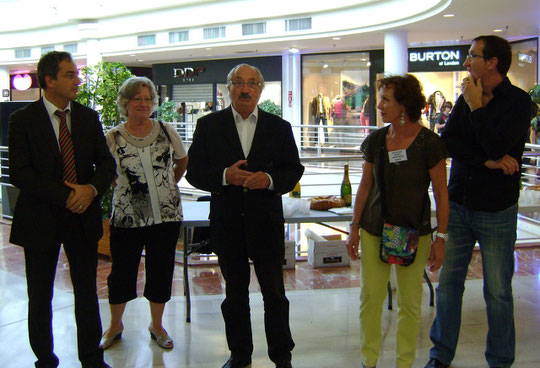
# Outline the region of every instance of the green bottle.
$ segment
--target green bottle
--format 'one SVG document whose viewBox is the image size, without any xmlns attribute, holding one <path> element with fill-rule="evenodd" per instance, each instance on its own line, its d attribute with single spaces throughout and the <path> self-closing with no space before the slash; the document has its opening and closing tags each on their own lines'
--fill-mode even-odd
<svg viewBox="0 0 540 368">
<path fill-rule="evenodd" d="M 345 163 L 344 170 L 344 175 L 343 180 L 341 186 L 341 199 L 343 199 L 345 203 L 345 206 L 350 207 L 352 204 L 352 189 L 349 177 L 349 165 Z"/>
</svg>

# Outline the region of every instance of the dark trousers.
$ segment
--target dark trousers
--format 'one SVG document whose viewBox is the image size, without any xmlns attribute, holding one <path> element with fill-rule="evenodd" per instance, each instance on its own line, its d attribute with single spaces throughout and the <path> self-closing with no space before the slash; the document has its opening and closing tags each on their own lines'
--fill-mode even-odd
<svg viewBox="0 0 540 368">
<path fill-rule="evenodd" d="M 97 243 L 89 242 L 83 239 L 76 241 L 66 239 L 63 243 L 65 252 L 69 262 L 71 279 L 73 285 L 75 304 L 75 315 L 77 327 L 77 342 L 79 359 L 84 367 L 100 367 L 103 363 L 103 350 L 98 348 L 102 332 L 96 286 L 97 260 Z M 26 248 L 24 252 L 29 303 L 28 308 L 28 324 L 30 345 L 37 358 L 35 367 L 58 367 L 58 359 L 53 350 L 52 317 L 52 302 L 54 282 L 60 247 L 60 243 L 43 250 L 38 250 Z"/>
<path fill-rule="evenodd" d="M 171 299 L 172 282 L 174 269 L 175 252 L 180 230 L 181 222 L 167 222 L 151 226 L 134 228 L 120 228 L 111 226 L 110 245 L 112 261 L 111 273 L 108 277 L 109 297 L 109 303 L 114 304 L 125 303 L 137 297 L 137 281 L 139 266 L 143 248 L 145 249 L 146 282 L 144 292 L 145 298 L 152 302 L 159 303 L 165 303 Z"/>
<path fill-rule="evenodd" d="M 226 282 L 226 297 L 221 307 L 225 323 L 227 342 L 233 356 L 238 359 L 242 359 L 251 357 L 253 346 L 249 301 L 249 286 L 251 269 L 248 258 L 252 259 L 257 278 L 263 295 L 265 316 L 265 331 L 267 340 L 269 357 L 273 362 L 278 363 L 291 360 L 291 354 L 294 344 L 289 326 L 289 302 L 285 295 L 282 266 L 283 256 L 280 252 L 259 254 L 249 256 L 246 246 L 236 244 L 233 249 L 224 249 L 220 250 L 218 259 L 221 270 Z"/>
</svg>

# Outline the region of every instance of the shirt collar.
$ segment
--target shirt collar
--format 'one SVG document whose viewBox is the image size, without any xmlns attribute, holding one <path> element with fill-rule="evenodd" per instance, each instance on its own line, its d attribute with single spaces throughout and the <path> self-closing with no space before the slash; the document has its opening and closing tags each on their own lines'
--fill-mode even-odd
<svg viewBox="0 0 540 368">
<path fill-rule="evenodd" d="M 241 115 L 237 112 L 232 104 L 231 103 L 231 108 L 232 110 L 235 123 L 239 123 L 243 121 L 247 121 L 249 122 L 256 123 L 258 119 L 258 106 L 255 107 L 255 108 L 248 117 L 248 118 L 244 120 Z"/>
<path fill-rule="evenodd" d="M 58 110 L 62 110 L 57 107 L 44 96 L 43 97 L 43 101 L 46 109 L 49 115 L 50 116 L 54 116 L 54 113 Z M 71 109 L 71 102 L 69 102 L 65 109 L 62 111 L 68 111 L 68 113 Z"/>
<path fill-rule="evenodd" d="M 511 89 L 512 85 L 508 77 L 505 77 L 501 83 L 493 90 L 493 95 L 496 96 L 500 94 L 502 94 L 506 95 L 510 94 Z"/>
</svg>

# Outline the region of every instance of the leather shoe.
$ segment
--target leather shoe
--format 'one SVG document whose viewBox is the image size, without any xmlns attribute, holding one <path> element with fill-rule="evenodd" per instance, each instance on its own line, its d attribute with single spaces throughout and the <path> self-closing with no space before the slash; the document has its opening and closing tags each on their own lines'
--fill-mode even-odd
<svg viewBox="0 0 540 368">
<path fill-rule="evenodd" d="M 434 358 L 430 358 L 430 359 L 424 368 L 448 368 L 449 366 L 449 364 L 442 363 L 442 362 Z"/>
<path fill-rule="evenodd" d="M 243 360 L 239 359 L 236 359 L 231 356 L 228 360 L 223 366 L 222 368 L 251 368 L 251 359 L 247 359 Z"/>
</svg>

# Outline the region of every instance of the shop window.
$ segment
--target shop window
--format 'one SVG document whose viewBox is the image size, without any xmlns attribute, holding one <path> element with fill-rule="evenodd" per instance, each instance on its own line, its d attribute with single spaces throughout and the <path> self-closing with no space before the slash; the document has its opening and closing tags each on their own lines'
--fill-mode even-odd
<svg viewBox="0 0 540 368">
<path fill-rule="evenodd" d="M 72 43 L 74 44 L 66 44 L 62 47 L 65 49 L 63 50 L 72 54 L 74 54 L 78 52 L 78 44 L 76 43 Z"/>
<path fill-rule="evenodd" d="M 175 32 L 169 32 L 169 43 L 174 43 L 185 42 L 189 40 L 189 31 L 177 31 Z"/>
<path fill-rule="evenodd" d="M 29 48 L 26 48 L 22 49 L 16 49 L 15 52 L 15 58 L 27 58 L 31 57 L 31 49 Z"/>
<path fill-rule="evenodd" d="M 371 100 L 369 94 L 369 80 L 370 58 L 368 52 L 314 55 L 303 55 L 302 60 L 302 147 L 325 147 L 331 149 L 348 150 L 357 150 L 362 138 L 368 133 L 369 129 L 359 129 L 358 127 L 374 125 L 374 119 L 370 118 Z"/>
<path fill-rule="evenodd" d="M 47 54 L 48 53 L 54 51 L 54 46 L 47 46 L 45 47 L 41 47 L 41 55 Z"/>
<path fill-rule="evenodd" d="M 156 43 L 156 35 L 154 34 L 150 34 L 152 35 L 142 35 L 138 36 L 138 46 L 146 46 L 155 45 Z"/>
<path fill-rule="evenodd" d="M 312 21 L 311 17 L 307 17 L 309 18 L 303 18 L 289 19 L 285 20 L 285 30 L 288 31 L 295 31 L 311 29 L 312 27 Z"/>
<path fill-rule="evenodd" d="M 222 26 L 220 27 L 204 28 L 203 35 L 204 33 L 204 38 L 205 40 L 209 39 L 224 38 L 225 36 L 225 28 L 226 27 Z"/>
<path fill-rule="evenodd" d="M 245 36 L 258 34 L 262 34 L 266 33 L 266 22 L 260 22 L 258 23 L 242 24 L 242 35 Z"/>
<path fill-rule="evenodd" d="M 536 85 L 537 78 L 538 62 L 537 58 L 538 52 L 538 39 L 529 39 L 527 40 L 519 41 L 511 43 L 512 51 L 512 61 L 510 69 L 508 73 L 509 78 L 513 84 L 521 88 L 526 91 L 528 91 Z"/>
</svg>

